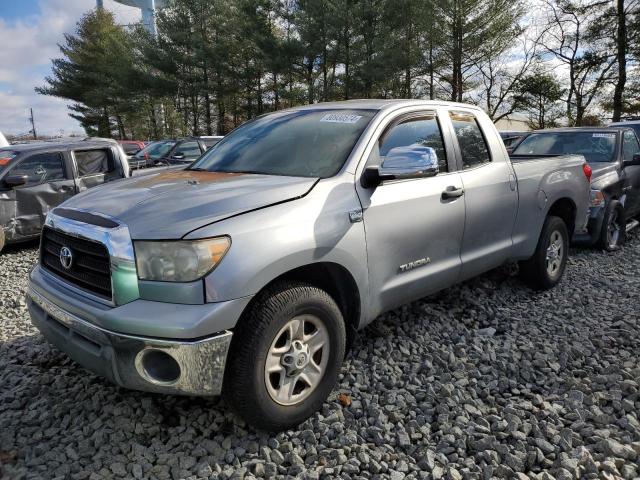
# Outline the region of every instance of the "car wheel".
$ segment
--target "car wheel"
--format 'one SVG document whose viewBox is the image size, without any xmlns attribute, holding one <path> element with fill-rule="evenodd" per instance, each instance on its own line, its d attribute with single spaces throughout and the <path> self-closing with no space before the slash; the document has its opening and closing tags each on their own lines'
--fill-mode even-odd
<svg viewBox="0 0 640 480">
<path fill-rule="evenodd" d="M 235 328 L 226 368 L 223 393 L 226 403 L 251 425 L 267 431 L 279 431 L 293 427 L 304 421 L 319 409 L 335 385 L 345 353 L 346 335 L 344 321 L 339 307 L 329 294 L 318 288 L 307 284 L 286 282 L 277 284 L 260 294 Z"/>
<path fill-rule="evenodd" d="M 568 228 L 561 218 L 549 215 L 545 220 L 534 255 L 529 259 L 520 263 L 520 273 L 524 281 L 532 288 L 539 290 L 546 290 L 556 285 L 562 277 L 566 266 L 569 242 Z"/>
<path fill-rule="evenodd" d="M 626 218 L 623 205 L 617 200 L 610 200 L 605 210 L 602 226 L 598 243 L 599 247 L 606 251 L 616 251 L 624 244 L 626 237 Z"/>
</svg>

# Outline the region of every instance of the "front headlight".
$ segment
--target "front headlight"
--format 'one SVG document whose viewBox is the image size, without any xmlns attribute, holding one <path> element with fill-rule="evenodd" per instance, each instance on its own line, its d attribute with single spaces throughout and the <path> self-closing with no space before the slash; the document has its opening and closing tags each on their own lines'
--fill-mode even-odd
<svg viewBox="0 0 640 480">
<path fill-rule="evenodd" d="M 229 237 L 224 236 L 207 239 L 188 241 L 134 241 L 138 277 L 142 280 L 148 280 L 182 282 L 188 282 L 196 280 L 202 277 L 212 270 L 222 259 L 230 247 L 231 241 Z"/>
<path fill-rule="evenodd" d="M 596 206 L 600 206 L 605 203 L 605 198 L 603 192 L 599 190 L 593 189 L 592 189 L 590 193 L 591 206 L 598 207 Z"/>
</svg>

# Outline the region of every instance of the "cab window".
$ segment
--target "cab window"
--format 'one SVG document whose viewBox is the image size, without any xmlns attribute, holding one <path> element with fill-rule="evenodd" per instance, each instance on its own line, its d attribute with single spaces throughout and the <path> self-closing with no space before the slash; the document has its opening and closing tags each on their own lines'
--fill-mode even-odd
<svg viewBox="0 0 640 480">
<path fill-rule="evenodd" d="M 425 147 L 429 147 L 435 151 L 439 167 L 439 172 L 447 172 L 448 168 L 443 139 L 439 125 L 437 120 L 435 114 L 425 114 L 413 118 L 409 118 L 392 127 L 385 134 L 381 139 L 379 146 L 380 163 L 383 164 L 386 158 L 392 155 L 400 154 L 405 155 L 407 154 L 416 155 L 424 154 Z"/>
<path fill-rule="evenodd" d="M 177 156 L 182 155 L 186 158 L 196 158 L 201 155 L 201 151 L 198 142 L 185 142 L 177 146 L 172 156 Z"/>
<path fill-rule="evenodd" d="M 30 186 L 52 181 L 61 180 L 66 179 L 63 157 L 58 151 L 53 153 L 49 153 L 35 154 L 20 161 L 6 174 L 9 176 L 14 176 L 27 175 L 27 181 L 24 186 Z"/>
<path fill-rule="evenodd" d="M 107 173 L 113 171 L 112 164 L 108 150 L 100 149 L 96 150 L 75 151 L 74 154 L 76 161 L 78 172 L 78 176 L 81 177 Z"/>
<path fill-rule="evenodd" d="M 476 118 L 472 114 L 464 112 L 458 112 L 450 111 L 450 116 L 454 130 L 460 149 L 463 165 L 463 169 L 467 169 L 482 165 L 491 161 L 489 149 Z"/>
<path fill-rule="evenodd" d="M 640 146 L 637 138 L 635 134 L 631 131 L 625 131 L 623 135 L 623 160 L 632 160 L 635 154 L 640 153 Z"/>
</svg>

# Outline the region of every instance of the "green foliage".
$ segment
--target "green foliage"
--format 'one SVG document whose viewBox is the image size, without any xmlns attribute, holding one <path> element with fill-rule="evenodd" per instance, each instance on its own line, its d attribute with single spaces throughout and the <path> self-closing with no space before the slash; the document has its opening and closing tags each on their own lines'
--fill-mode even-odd
<svg viewBox="0 0 640 480">
<path fill-rule="evenodd" d="M 542 129 L 556 126 L 556 122 L 562 115 L 561 99 L 565 93 L 557 79 L 551 74 L 542 72 L 538 70 L 522 79 L 519 83 L 515 102 L 516 101 L 518 108 L 529 113 L 529 126 L 533 129 Z"/>
<path fill-rule="evenodd" d="M 490 115 L 503 115 L 514 110 L 516 100 L 531 105 L 532 94 L 523 90 L 514 96 L 526 69 L 512 75 L 502 60 L 521 34 L 524 0 L 173 0 L 157 14 L 158 37 L 153 37 L 141 27 L 127 28 L 115 25 L 112 15 L 100 9 L 81 18 L 74 35 L 67 35 L 61 58 L 53 61 L 53 72 L 39 92 L 73 100 L 72 113 L 90 134 L 129 138 L 152 138 L 198 134 L 226 133 L 246 120 L 266 112 L 302 104 L 356 98 L 435 98 L 480 101 L 477 92 L 483 90 Z"/>
</svg>

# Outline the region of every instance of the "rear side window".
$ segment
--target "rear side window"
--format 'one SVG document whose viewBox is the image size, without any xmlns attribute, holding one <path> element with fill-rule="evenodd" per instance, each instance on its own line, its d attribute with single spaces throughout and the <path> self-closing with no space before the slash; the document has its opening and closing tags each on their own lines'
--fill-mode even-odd
<svg viewBox="0 0 640 480">
<path fill-rule="evenodd" d="M 0 150 L 0 171 L 4 169 L 2 168 L 6 166 L 18 155 L 18 152 L 10 150 Z"/>
<path fill-rule="evenodd" d="M 460 149 L 463 163 L 463 169 L 471 168 L 482 165 L 491 161 L 491 158 L 488 146 L 480 128 L 476 118 L 471 114 L 463 112 L 455 112 L 451 111 L 450 116 Z"/>
<path fill-rule="evenodd" d="M 107 150 L 88 150 L 86 151 L 75 151 L 74 154 L 77 165 L 79 177 L 94 175 L 103 173 L 107 173 L 113 170 L 109 154 Z"/>
<path fill-rule="evenodd" d="M 429 147 L 434 149 L 437 156 L 440 172 L 446 172 L 448 171 L 443 139 L 438 122 L 434 114 L 427 114 L 417 117 L 408 119 L 394 126 L 385 134 L 379 147 L 379 152 L 381 163 L 384 163 L 385 158 L 390 154 L 411 148 Z"/>
<path fill-rule="evenodd" d="M 640 153 L 640 147 L 636 136 L 634 132 L 629 131 L 625 131 L 623 135 L 623 160 L 632 160 L 635 154 Z"/>
<path fill-rule="evenodd" d="M 17 175 L 26 175 L 28 178 L 25 186 L 34 185 L 51 181 L 62 180 L 66 178 L 64 168 L 63 156 L 56 151 L 55 153 L 48 153 L 36 154 L 19 161 L 11 170 L 8 174 L 12 176 Z"/>
<path fill-rule="evenodd" d="M 198 142 L 184 142 L 177 146 L 173 154 L 174 156 L 183 154 L 185 158 L 196 158 L 201 155 L 201 151 Z"/>
</svg>

